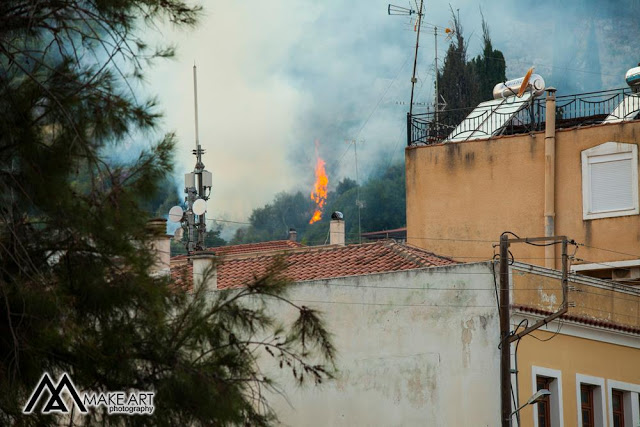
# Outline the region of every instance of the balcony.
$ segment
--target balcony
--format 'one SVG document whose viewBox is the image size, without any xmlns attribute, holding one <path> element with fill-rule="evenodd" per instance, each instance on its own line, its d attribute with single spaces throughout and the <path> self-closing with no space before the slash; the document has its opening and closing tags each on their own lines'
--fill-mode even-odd
<svg viewBox="0 0 640 427">
<path fill-rule="evenodd" d="M 493 105 L 407 115 L 407 146 L 438 144 L 453 140 L 461 141 L 460 134 L 473 131 L 476 139 L 480 136 L 488 138 L 494 136 L 523 134 L 545 130 L 546 101 L 544 97 L 528 99 L 518 112 L 507 117 Z M 556 129 L 569 128 L 632 119 L 640 109 L 640 94 L 633 93 L 629 87 L 611 90 L 556 97 Z M 497 129 L 490 134 L 481 129 Z M 468 118 L 473 111 L 473 118 Z"/>
</svg>

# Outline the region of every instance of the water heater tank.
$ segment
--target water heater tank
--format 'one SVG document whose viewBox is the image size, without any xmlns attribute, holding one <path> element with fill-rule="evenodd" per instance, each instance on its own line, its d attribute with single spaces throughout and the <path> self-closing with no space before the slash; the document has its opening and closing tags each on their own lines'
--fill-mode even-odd
<svg viewBox="0 0 640 427">
<path fill-rule="evenodd" d="M 640 63 L 638 67 L 636 67 L 632 68 L 627 71 L 625 77 L 626 83 L 631 87 L 637 89 L 640 85 Z"/>
<path fill-rule="evenodd" d="M 508 97 L 517 94 L 523 81 L 524 77 L 521 78 L 510 80 L 504 83 L 498 83 L 493 90 L 493 95 L 494 99 L 499 99 Z M 527 87 L 525 92 L 532 92 L 533 96 L 538 96 L 544 93 L 545 85 L 544 79 L 539 74 L 531 74 Z"/>
</svg>

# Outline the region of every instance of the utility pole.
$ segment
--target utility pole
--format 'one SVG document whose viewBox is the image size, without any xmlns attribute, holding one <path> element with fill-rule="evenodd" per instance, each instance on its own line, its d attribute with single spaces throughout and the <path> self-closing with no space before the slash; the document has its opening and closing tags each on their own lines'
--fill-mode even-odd
<svg viewBox="0 0 640 427">
<path fill-rule="evenodd" d="M 517 238 L 509 239 L 507 233 L 503 233 L 500 238 L 500 250 L 499 254 L 500 266 L 499 270 L 500 294 L 499 308 L 500 322 L 500 351 L 501 427 L 510 427 L 512 414 L 511 399 L 511 360 L 510 347 L 511 343 L 525 336 L 568 312 L 568 258 L 567 247 L 568 243 L 575 244 L 574 240 L 568 240 L 566 236 L 554 236 L 530 238 Z M 560 243 L 562 248 L 562 293 L 563 301 L 558 311 L 540 320 L 522 331 L 511 334 L 510 325 L 509 262 L 509 247 L 511 243 L 519 243 L 536 244 L 536 242 L 547 242 L 551 245 Z"/>
<path fill-rule="evenodd" d="M 511 384 L 511 375 L 510 344 L 508 340 L 510 334 L 509 315 L 510 310 L 509 291 L 509 277 L 508 262 L 509 240 L 507 235 L 503 234 L 500 239 L 500 266 L 499 270 L 500 288 L 499 314 L 500 320 L 500 351 L 501 355 L 500 359 L 501 363 L 500 367 L 501 373 L 501 423 L 502 427 L 510 427 L 511 411 L 511 398 L 510 394 Z"/>
<path fill-rule="evenodd" d="M 435 111 L 435 118 L 436 130 L 438 127 L 438 123 L 439 101 L 438 76 L 438 62 L 437 39 L 437 27 L 434 27 L 435 52 L 435 105 L 434 103 Z"/>
<path fill-rule="evenodd" d="M 360 189 L 358 168 L 357 151 L 357 141 L 354 139 L 346 141 L 346 142 L 354 145 L 355 166 L 356 176 L 356 205 L 358 209 L 358 238 L 359 243 L 362 243 L 361 236 L 361 210 L 364 206 L 364 203 L 360 200 L 359 195 L 360 195 L 359 191 Z"/>
</svg>

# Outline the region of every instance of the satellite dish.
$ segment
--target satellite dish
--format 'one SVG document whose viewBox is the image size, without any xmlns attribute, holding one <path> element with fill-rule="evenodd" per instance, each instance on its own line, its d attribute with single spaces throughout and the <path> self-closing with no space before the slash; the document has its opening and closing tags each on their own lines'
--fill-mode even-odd
<svg viewBox="0 0 640 427">
<path fill-rule="evenodd" d="M 169 214 L 169 220 L 172 222 L 179 222 L 182 220 L 184 213 L 183 209 L 179 206 L 175 206 L 170 209 Z"/>
<path fill-rule="evenodd" d="M 529 81 L 534 70 L 534 67 L 531 67 L 526 74 L 523 79 L 522 83 L 518 92 L 517 97 L 521 98 L 527 89 L 529 82 Z"/>
<path fill-rule="evenodd" d="M 197 215 L 201 215 L 205 213 L 206 211 L 206 203 L 204 199 L 197 199 L 193 204 L 192 211 Z"/>
</svg>

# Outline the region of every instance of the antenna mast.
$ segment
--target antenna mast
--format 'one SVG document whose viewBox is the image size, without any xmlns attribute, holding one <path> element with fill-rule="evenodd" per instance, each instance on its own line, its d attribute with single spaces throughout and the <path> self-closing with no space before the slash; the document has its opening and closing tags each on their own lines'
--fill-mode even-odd
<svg viewBox="0 0 640 427">
<path fill-rule="evenodd" d="M 413 71 L 411 82 L 412 82 L 411 94 L 410 103 L 410 110 L 409 115 L 412 116 L 413 103 L 414 95 L 414 90 L 415 84 L 417 80 L 415 76 L 416 74 L 417 60 L 419 44 L 420 32 L 422 20 L 423 0 L 421 0 L 420 5 L 418 12 L 417 33 L 416 38 L 416 42 L 414 58 Z"/>
<path fill-rule="evenodd" d="M 192 253 L 193 251 L 204 250 L 205 246 L 206 224 L 206 202 L 209 198 L 212 185 L 212 174 L 204 169 L 204 165 L 202 161 L 202 155 L 206 151 L 201 148 L 199 137 L 198 114 L 197 89 L 197 69 L 194 63 L 193 70 L 194 93 L 195 133 L 195 148 L 192 152 L 196 157 L 196 164 L 193 172 L 185 174 L 185 192 L 187 195 L 185 199 L 187 209 L 179 220 L 183 228 L 187 233 L 187 241 L 185 246 L 188 253 Z M 180 214 L 175 214 L 177 218 Z"/>
</svg>

